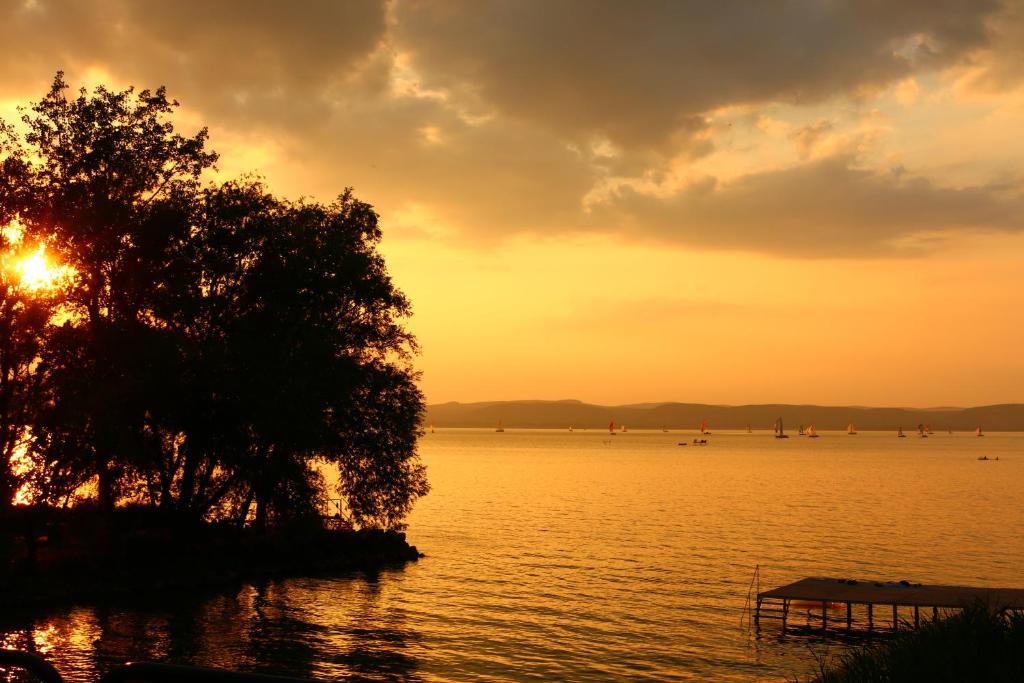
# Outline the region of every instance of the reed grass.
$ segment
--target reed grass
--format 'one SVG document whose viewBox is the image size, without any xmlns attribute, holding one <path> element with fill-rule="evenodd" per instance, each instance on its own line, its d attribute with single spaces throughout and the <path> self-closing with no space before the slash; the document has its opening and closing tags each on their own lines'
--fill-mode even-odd
<svg viewBox="0 0 1024 683">
<path fill-rule="evenodd" d="M 1024 612 L 1000 610 L 977 604 L 937 622 L 927 624 L 886 641 L 874 643 L 836 657 L 828 662 L 819 660 L 819 674 L 813 680 L 819 683 L 872 683 L 912 681 L 951 683 L 980 682 L 1007 683 L 1024 681 Z"/>
</svg>

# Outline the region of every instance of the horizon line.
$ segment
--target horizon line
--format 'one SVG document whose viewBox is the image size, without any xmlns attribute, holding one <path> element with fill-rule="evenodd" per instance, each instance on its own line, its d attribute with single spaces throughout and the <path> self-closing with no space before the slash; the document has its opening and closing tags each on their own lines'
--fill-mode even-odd
<svg viewBox="0 0 1024 683">
<path fill-rule="evenodd" d="M 505 403 L 573 403 L 605 408 L 618 408 L 648 406 L 683 405 L 693 405 L 728 408 L 779 406 L 858 409 L 865 410 L 887 410 L 944 411 L 964 410 L 1005 406 L 1023 406 L 1024 402 L 1008 402 L 961 406 L 915 406 L 801 403 L 770 402 L 730 404 L 672 400 L 668 401 L 641 401 L 613 404 L 595 403 L 578 399 L 566 398 L 564 399 L 498 399 L 467 401 L 452 400 L 426 403 L 426 407 L 456 404 L 463 405 Z"/>
</svg>

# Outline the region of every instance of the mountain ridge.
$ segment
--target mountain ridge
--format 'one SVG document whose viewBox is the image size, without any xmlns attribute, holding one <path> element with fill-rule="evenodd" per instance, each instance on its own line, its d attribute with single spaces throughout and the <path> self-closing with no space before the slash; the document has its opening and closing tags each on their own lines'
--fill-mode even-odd
<svg viewBox="0 0 1024 683">
<path fill-rule="evenodd" d="M 607 406 L 587 403 L 573 399 L 556 400 L 522 400 L 461 403 L 454 401 L 427 406 L 425 424 L 437 427 L 495 427 L 499 420 L 508 428 L 606 428 L 609 422 L 634 428 L 698 429 L 702 420 L 708 420 L 709 428 L 732 429 L 771 429 L 776 419 L 781 417 L 787 429 L 795 432 L 799 424 L 814 425 L 819 430 L 845 429 L 850 422 L 862 430 L 895 430 L 900 427 L 909 432 L 916 430 L 918 424 L 930 425 L 933 430 L 974 431 L 978 426 L 987 431 L 1024 431 L 1024 403 L 1010 403 L 960 408 L 943 407 L 937 408 L 826 406 L 811 404 L 758 404 L 732 405 L 674 402 L 649 402 Z"/>
</svg>

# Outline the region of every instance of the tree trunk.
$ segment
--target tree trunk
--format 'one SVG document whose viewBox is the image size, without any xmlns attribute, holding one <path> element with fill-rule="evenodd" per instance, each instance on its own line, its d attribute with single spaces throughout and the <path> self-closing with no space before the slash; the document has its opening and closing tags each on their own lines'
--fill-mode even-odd
<svg viewBox="0 0 1024 683">
<path fill-rule="evenodd" d="M 241 508 L 238 518 L 238 528 L 240 529 L 244 528 L 245 523 L 248 517 L 249 510 L 251 507 L 253 499 L 253 491 L 251 487 L 249 489 L 244 502 Z"/>
<path fill-rule="evenodd" d="M 114 475 L 109 466 L 109 462 L 105 460 L 98 463 L 97 471 L 98 477 L 98 504 L 101 510 L 105 512 L 112 512 L 115 506 Z"/>
<path fill-rule="evenodd" d="M 265 491 L 261 491 L 256 497 L 256 510 L 254 523 L 254 527 L 261 533 L 265 532 L 267 528 L 268 517 L 267 502 Z"/>
</svg>

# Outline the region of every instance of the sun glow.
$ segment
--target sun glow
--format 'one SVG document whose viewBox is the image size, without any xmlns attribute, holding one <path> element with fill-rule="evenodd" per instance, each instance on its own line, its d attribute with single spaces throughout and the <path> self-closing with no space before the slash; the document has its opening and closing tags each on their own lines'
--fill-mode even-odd
<svg viewBox="0 0 1024 683">
<path fill-rule="evenodd" d="M 15 269 L 19 276 L 22 285 L 29 290 L 45 289 L 51 287 L 60 274 L 60 269 L 49 262 L 45 250 L 45 246 L 40 245 L 37 250 L 20 259 L 15 265 Z"/>
</svg>

